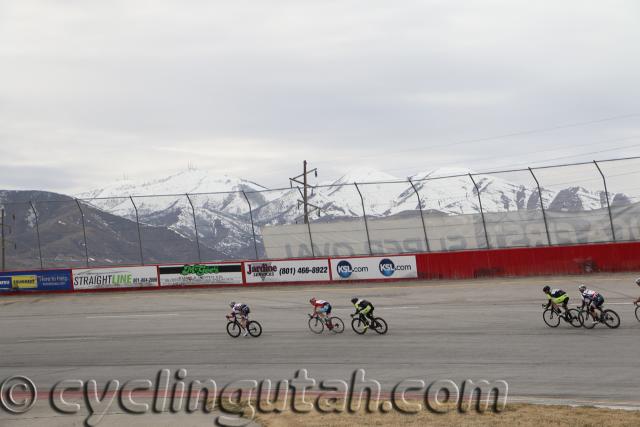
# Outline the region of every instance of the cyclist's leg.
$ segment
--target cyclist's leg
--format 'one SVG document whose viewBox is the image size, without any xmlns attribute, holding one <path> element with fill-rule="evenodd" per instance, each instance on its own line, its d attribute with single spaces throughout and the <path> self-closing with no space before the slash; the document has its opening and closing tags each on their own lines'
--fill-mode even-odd
<svg viewBox="0 0 640 427">
<path fill-rule="evenodd" d="M 373 324 L 375 323 L 375 319 L 373 315 L 374 308 L 373 306 L 369 306 L 370 310 L 366 314 L 370 322 Z"/>
</svg>

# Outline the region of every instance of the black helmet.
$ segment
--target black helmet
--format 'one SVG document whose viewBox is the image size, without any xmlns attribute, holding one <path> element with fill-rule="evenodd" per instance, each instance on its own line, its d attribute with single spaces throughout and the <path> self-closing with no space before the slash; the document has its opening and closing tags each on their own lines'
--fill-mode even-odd
<svg viewBox="0 0 640 427">
<path fill-rule="evenodd" d="M 639 286 L 640 286 L 640 278 L 636 279 L 635 283 Z"/>
<path fill-rule="evenodd" d="M 357 297 L 353 297 L 351 300 L 351 303 L 355 304 L 358 300 L 358 299 Z"/>
<path fill-rule="evenodd" d="M 232 309 L 236 304 L 236 303 L 235 301 L 231 301 L 233 302 L 229 302 L 231 303 L 229 304 Z"/>
<path fill-rule="evenodd" d="M 543 288 L 543 292 L 545 293 L 549 293 L 550 291 L 550 287 L 547 285 L 546 284 Z"/>
</svg>

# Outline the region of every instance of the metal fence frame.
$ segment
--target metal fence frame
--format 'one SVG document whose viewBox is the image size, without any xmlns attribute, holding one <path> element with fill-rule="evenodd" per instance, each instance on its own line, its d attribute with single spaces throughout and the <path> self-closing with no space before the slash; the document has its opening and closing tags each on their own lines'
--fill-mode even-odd
<svg viewBox="0 0 640 427">
<path fill-rule="evenodd" d="M 501 170 L 415 179 L 408 178 L 403 180 L 349 183 L 337 185 L 326 185 L 313 187 L 320 188 L 351 186 L 355 187 L 360 198 L 369 252 L 369 256 L 373 253 L 365 203 L 359 186 L 367 184 L 391 184 L 406 183 L 410 185 L 416 195 L 427 252 L 431 252 L 428 228 L 425 221 L 423 209 L 423 201 L 415 184 L 419 182 L 462 177 L 468 177 L 473 183 L 479 206 L 487 249 L 491 248 L 482 202 L 481 192 L 474 177 L 484 175 L 518 172 L 526 172 L 530 173 L 536 184 L 547 240 L 547 246 L 554 246 L 551 240 L 549 226 L 547 219 L 540 182 L 534 171 L 545 169 L 558 168 L 593 164 L 602 179 L 612 236 L 611 242 L 617 242 L 607 184 L 607 178 L 600 167 L 601 163 L 640 159 L 640 156 L 621 158 L 533 167 L 521 169 Z M 35 203 L 40 203 L 68 201 L 75 202 L 80 213 L 84 240 L 85 258 L 85 263 L 87 267 L 91 266 L 88 250 L 85 220 L 85 214 L 82 205 L 93 201 L 120 198 L 128 198 L 134 209 L 138 236 L 140 265 L 145 265 L 142 242 L 141 225 L 138 208 L 133 198 L 162 197 L 186 197 L 191 208 L 196 246 L 198 255 L 198 263 L 202 261 L 195 207 L 190 196 L 207 195 L 242 194 L 247 204 L 251 226 L 255 259 L 259 259 L 258 242 L 255 227 L 252 205 L 247 194 L 290 190 L 292 187 L 255 191 L 235 191 L 196 193 L 168 194 L 110 197 L 101 197 L 84 199 L 72 198 L 68 200 L 41 200 L 35 199 L 26 201 L 5 203 L 2 205 L 20 204 L 28 204 L 35 217 L 35 231 L 37 240 L 40 269 L 45 269 L 45 264 L 42 253 L 39 218 Z M 312 228 L 307 222 L 312 254 L 315 257 Z M 302 194 L 301 188 L 295 187 L 298 191 Z"/>
</svg>

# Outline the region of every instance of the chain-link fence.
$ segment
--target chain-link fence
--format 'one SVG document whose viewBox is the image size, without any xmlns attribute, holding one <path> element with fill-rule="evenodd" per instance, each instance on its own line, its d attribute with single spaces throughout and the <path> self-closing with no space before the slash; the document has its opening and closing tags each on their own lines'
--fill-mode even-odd
<svg viewBox="0 0 640 427">
<path fill-rule="evenodd" d="M 3 269 L 41 269 L 61 267 L 171 263 L 189 263 L 218 260 L 281 258 L 345 255 L 374 255 L 400 253 L 526 247 L 640 240 L 640 157 L 483 173 L 464 173 L 446 176 L 417 176 L 403 181 L 351 183 L 308 188 L 309 221 L 305 223 L 303 193 L 299 187 L 258 191 L 246 188 L 231 192 L 161 195 L 122 195 L 118 197 L 79 199 L 43 192 L 0 192 L 0 206 L 3 210 L 2 225 Z"/>
</svg>

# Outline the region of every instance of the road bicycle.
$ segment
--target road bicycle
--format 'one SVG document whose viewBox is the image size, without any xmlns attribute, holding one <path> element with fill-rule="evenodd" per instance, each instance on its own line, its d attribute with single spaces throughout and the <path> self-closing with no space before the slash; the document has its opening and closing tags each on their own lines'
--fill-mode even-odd
<svg viewBox="0 0 640 427">
<path fill-rule="evenodd" d="M 588 329 L 594 328 L 597 323 L 604 323 L 608 327 L 614 329 L 619 327 L 620 323 L 620 317 L 613 309 L 597 309 L 601 312 L 599 316 L 595 311 L 593 312 L 587 307 L 580 306 L 578 310 L 580 314 L 580 318 L 583 326 Z"/>
<path fill-rule="evenodd" d="M 308 325 L 310 330 L 315 333 L 319 334 L 323 332 L 326 326 L 331 332 L 336 333 L 340 333 L 344 332 L 344 324 L 341 318 L 334 316 L 328 316 L 324 318 L 320 318 L 319 313 L 308 314 L 309 318 Z"/>
<path fill-rule="evenodd" d="M 570 309 L 564 314 L 558 307 L 550 306 L 543 311 L 543 319 L 546 324 L 550 327 L 555 328 L 559 326 L 561 319 L 568 323 L 572 326 L 577 328 L 582 326 L 582 321 L 579 310 L 575 309 Z M 546 307 L 546 303 L 541 306 Z"/>
<path fill-rule="evenodd" d="M 353 319 L 351 323 L 352 328 L 356 333 L 361 335 L 365 333 L 368 329 L 372 329 L 379 334 L 384 334 L 388 331 L 388 326 L 385 320 L 379 317 L 374 318 L 373 322 L 369 322 L 368 318 L 364 314 L 360 313 L 355 313 L 351 315 Z"/>
<path fill-rule="evenodd" d="M 240 321 L 235 314 L 226 316 L 228 320 L 226 328 L 227 332 L 231 337 L 236 338 L 239 336 L 244 329 L 242 326 Z M 247 330 L 249 334 L 253 337 L 259 337 L 262 332 L 262 328 L 259 322 L 252 320 L 247 320 Z"/>
</svg>

